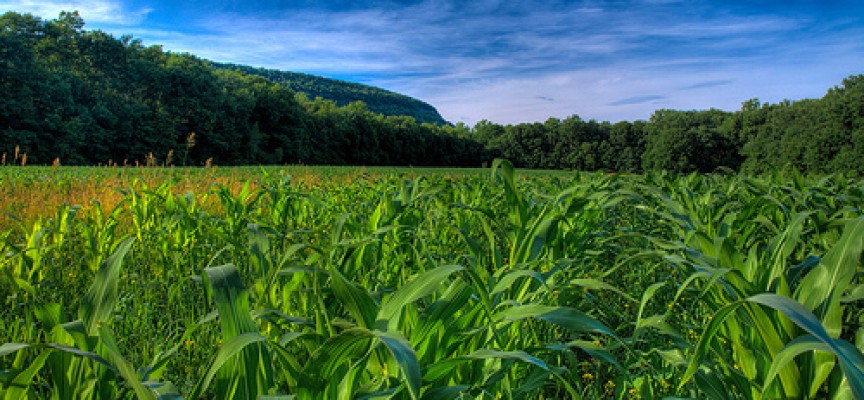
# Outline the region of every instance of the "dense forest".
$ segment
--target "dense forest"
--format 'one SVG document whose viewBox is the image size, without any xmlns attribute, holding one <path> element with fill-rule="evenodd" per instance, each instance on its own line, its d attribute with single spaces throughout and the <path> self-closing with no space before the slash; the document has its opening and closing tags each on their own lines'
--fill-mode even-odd
<svg viewBox="0 0 864 400">
<path fill-rule="evenodd" d="M 219 63 L 213 63 L 213 67 L 234 70 L 252 75 L 258 75 L 285 86 L 296 92 L 306 94 L 308 98 L 313 99 L 319 97 L 333 101 L 339 106 L 345 106 L 358 100 L 364 103 L 370 111 L 387 116 L 410 116 L 420 123 L 445 124 L 447 123 L 434 107 L 429 104 L 401 94 L 362 84 L 332 79 L 301 73 L 252 67 L 240 65 Z"/>
<path fill-rule="evenodd" d="M 144 47 L 141 42 L 125 36 L 118 39 L 100 31 L 86 31 L 78 13 L 63 13 L 57 20 L 45 21 L 30 14 L 7 13 L 0 17 L 0 85 L 4 93 L 0 102 L 0 152 L 6 153 L 5 163 L 26 152 L 28 163 L 52 163 L 57 158 L 62 164 L 154 164 L 201 165 L 208 161 L 220 164 L 269 164 L 276 163 L 414 165 L 475 165 L 478 159 L 488 158 L 482 145 L 452 127 L 417 123 L 412 117 L 384 116 L 371 112 L 359 101 L 340 108 L 334 101 L 320 98 L 310 99 L 264 77 L 212 66 L 210 62 L 188 54 L 172 54 L 157 46 Z"/>
<path fill-rule="evenodd" d="M 817 173 L 842 172 L 864 175 L 864 114 L 864 74 L 844 79 L 841 86 L 830 89 L 824 97 L 793 102 L 785 101 L 775 104 L 762 103 L 756 99 L 746 101 L 739 112 L 727 112 L 714 109 L 701 111 L 657 110 L 648 121 L 610 123 L 581 120 L 577 115 L 561 121 L 553 118 L 543 123 L 528 123 L 503 126 L 483 120 L 473 128 L 473 137 L 485 144 L 490 151 L 509 158 L 522 167 L 539 168 L 619 171 L 635 172 L 660 169 L 682 172 L 710 172 L 729 169 L 751 173 L 761 173 L 792 168 L 802 171 Z"/>
<path fill-rule="evenodd" d="M 495 157 L 506 157 L 520 167 L 634 172 L 657 169 L 685 172 L 695 171 L 738 170 L 755 173 L 791 168 L 813 173 L 838 172 L 864 173 L 864 75 L 850 76 L 821 98 L 767 104 L 755 99 L 744 102 L 740 111 L 703 110 L 697 111 L 657 110 L 648 121 L 609 123 L 573 117 L 505 126 L 484 120 L 474 126 L 426 123 L 428 119 L 389 115 L 405 105 L 406 97 L 394 96 L 394 104 L 345 103 L 334 91 L 333 80 L 302 79 L 292 88 L 289 74 L 246 67 L 218 65 L 189 54 L 175 54 L 124 35 L 119 39 L 98 30 L 84 30 L 84 22 L 77 13 L 62 13 L 56 21 L 12 12 L 0 16 L 0 149 L 4 163 L 20 163 L 25 153 L 27 163 L 85 165 L 106 163 L 200 165 L 210 162 L 221 164 L 306 164 L 480 166 Z M 379 94 L 359 84 L 355 89 Z M 311 87 L 319 82 L 325 85 L 316 92 Z"/>
</svg>

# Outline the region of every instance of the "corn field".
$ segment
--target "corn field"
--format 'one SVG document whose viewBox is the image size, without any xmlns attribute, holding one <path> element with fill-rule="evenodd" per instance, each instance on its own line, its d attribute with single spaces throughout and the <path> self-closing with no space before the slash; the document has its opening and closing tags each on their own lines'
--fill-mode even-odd
<svg viewBox="0 0 864 400">
<path fill-rule="evenodd" d="M 523 173 L 500 159 L 490 169 L 469 171 L 242 169 L 223 175 L 159 168 L 120 177 L 95 169 L 0 168 L 0 248 L 0 344 L 0 396 L 11 399 L 642 399 L 669 398 L 752 399 L 864 399 L 864 276 L 862 266 L 864 180 L 843 177 L 686 175 L 655 173 L 628 175 Z"/>
</svg>

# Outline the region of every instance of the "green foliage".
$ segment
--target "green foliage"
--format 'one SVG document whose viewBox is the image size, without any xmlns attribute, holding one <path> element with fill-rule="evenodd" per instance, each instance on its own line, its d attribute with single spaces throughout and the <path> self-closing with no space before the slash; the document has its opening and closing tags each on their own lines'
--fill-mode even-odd
<svg viewBox="0 0 864 400">
<path fill-rule="evenodd" d="M 737 154 L 741 146 L 738 142 L 738 136 L 727 121 L 731 121 L 731 114 L 717 110 L 701 111 L 680 111 L 662 110 L 654 113 L 647 127 L 646 150 L 642 157 L 642 165 L 647 170 L 667 170 L 683 172 L 712 172 L 721 167 L 738 170 L 742 158 Z"/>
<path fill-rule="evenodd" d="M 517 167 L 595 171 L 640 172 L 647 169 L 686 172 L 744 171 L 752 174 L 773 171 L 800 171 L 806 173 L 864 173 L 860 160 L 864 154 L 864 75 L 850 76 L 821 98 L 762 105 L 756 98 L 745 102 L 739 112 L 657 110 L 649 121 L 617 122 L 584 121 L 577 116 L 534 123 L 500 125 L 484 120 L 471 127 L 447 124 L 431 105 L 399 94 L 359 84 L 294 73 L 210 62 L 188 54 L 173 54 L 125 36 L 118 39 L 99 31 L 85 31 L 83 20 L 75 13 L 65 13 L 50 22 L 32 15 L 9 12 L 0 17 L 0 85 L 5 95 L 0 101 L 0 153 L 5 154 L 4 164 L 51 164 L 55 159 L 63 164 L 172 165 L 326 164 L 336 165 L 486 166 L 495 157 L 509 158 Z"/>
<path fill-rule="evenodd" d="M 819 100 L 786 101 L 775 104 L 761 104 L 756 100 L 746 103 L 739 115 L 742 121 L 742 134 L 746 134 L 746 143 L 741 151 L 746 158 L 743 168 L 750 173 L 792 168 L 802 171 L 820 173 L 844 171 L 860 174 L 864 173 L 860 161 L 864 143 L 864 75 L 854 75 L 843 80 L 842 85 L 831 89 Z"/>
<path fill-rule="evenodd" d="M 221 169 L 204 174 L 198 169 L 123 170 L 131 175 L 160 170 L 165 180 L 147 187 L 139 178 L 124 189 L 116 206 L 60 207 L 39 220 L 21 221 L 1 233 L 0 398 L 395 398 L 578 398 L 845 399 L 862 397 L 862 268 L 862 181 L 837 175 L 819 179 L 652 173 L 644 175 L 540 174 L 517 170 L 508 161 L 495 160 L 492 170 L 456 171 L 315 169 L 313 186 L 292 177 L 310 173 L 304 168 Z M 55 190 L 70 179 L 96 180 L 113 169 L 7 168 L 0 170 L 4 185 L 32 185 L 28 173 L 55 183 L 30 189 Z M 178 185 L 191 179 L 206 179 L 208 189 L 186 193 Z"/>
<path fill-rule="evenodd" d="M 512 160 L 516 166 L 531 168 L 639 172 L 645 170 L 662 170 L 682 173 L 697 172 L 709 173 L 735 171 L 762 173 L 773 171 L 816 173 L 864 173 L 860 160 L 864 153 L 864 74 L 845 78 L 842 86 L 832 88 L 820 99 L 808 99 L 795 102 L 785 101 L 775 104 L 762 104 L 756 98 L 745 102 L 740 111 L 728 112 L 713 109 L 701 111 L 658 110 L 647 121 L 609 123 L 582 120 L 576 115 L 562 121 L 551 117 L 544 123 L 525 123 L 503 126 L 484 120 L 473 126 L 472 137 L 485 145 L 495 155 Z"/>
<path fill-rule="evenodd" d="M 630 123 L 622 122 L 613 125 L 607 122 L 584 121 L 576 115 L 563 120 L 551 118 L 544 123 L 522 124 L 502 126 L 488 121 L 480 121 L 473 129 L 473 137 L 485 144 L 495 154 L 510 160 L 517 166 L 531 168 L 554 169 L 568 169 L 588 171 L 599 170 L 630 172 L 639 172 L 642 168 L 640 158 L 644 150 L 644 123 Z"/>
<path fill-rule="evenodd" d="M 412 118 L 421 124 L 425 123 L 443 125 L 447 123 L 440 115 L 436 109 L 427 103 L 397 93 L 366 85 L 321 77 L 313 75 L 230 64 L 212 63 L 217 68 L 238 71 L 245 74 L 261 76 L 273 82 L 281 84 L 295 92 L 304 94 L 310 99 L 321 98 L 332 101 L 339 107 L 343 107 L 355 102 L 363 102 L 371 112 L 388 116 L 404 116 Z"/>
<path fill-rule="evenodd" d="M 5 90 L 0 106 L 0 153 L 5 154 L 4 164 L 26 163 L 51 164 L 55 159 L 66 165 L 203 165 L 208 162 L 225 165 L 260 164 L 479 165 L 488 158 L 481 144 L 453 133 L 431 106 L 397 94 L 359 85 L 342 85 L 346 91 L 363 94 L 362 99 L 369 101 L 369 110 L 361 103 L 319 99 L 311 100 L 284 85 L 235 69 L 217 68 L 211 63 L 188 54 L 167 53 L 158 46 L 145 47 L 140 41 L 125 37 L 118 39 L 99 31 L 85 31 L 82 18 L 72 12 L 48 22 L 32 15 L 9 12 L 0 17 L 0 55 L 5 56 L 0 66 L 0 86 Z M 334 81 L 308 78 L 331 92 Z M 423 118 L 403 116 L 410 112 Z M 440 125 L 424 124 L 427 119 Z"/>
</svg>

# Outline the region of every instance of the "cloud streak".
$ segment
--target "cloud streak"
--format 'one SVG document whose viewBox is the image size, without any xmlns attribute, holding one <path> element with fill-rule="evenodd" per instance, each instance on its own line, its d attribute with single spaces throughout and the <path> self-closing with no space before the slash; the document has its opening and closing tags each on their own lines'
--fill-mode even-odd
<svg viewBox="0 0 864 400">
<path fill-rule="evenodd" d="M 700 89 L 713 88 L 725 86 L 734 83 L 734 80 L 728 79 L 721 79 L 717 80 L 712 80 L 701 82 L 696 83 L 685 86 L 680 89 L 684 90 L 689 90 Z"/>
<path fill-rule="evenodd" d="M 650 103 L 654 103 L 656 104 L 658 100 L 662 100 L 666 98 L 666 96 L 660 95 L 645 95 L 639 96 L 630 97 L 614 101 L 607 105 L 613 106 L 628 105 L 632 105 Z"/>
</svg>

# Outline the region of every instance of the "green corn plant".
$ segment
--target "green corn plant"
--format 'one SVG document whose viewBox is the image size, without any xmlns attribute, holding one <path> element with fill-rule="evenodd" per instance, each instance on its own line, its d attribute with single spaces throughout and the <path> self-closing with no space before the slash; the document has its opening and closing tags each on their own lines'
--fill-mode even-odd
<svg viewBox="0 0 864 400">
<path fill-rule="evenodd" d="M 43 240 L 44 231 L 41 222 L 37 220 L 34 224 L 30 233 L 25 234 L 25 242 L 21 245 L 10 243 L 7 235 L 7 247 L 12 250 L 5 255 L 4 275 L 11 287 L 16 291 L 20 290 L 32 294 L 36 293 L 33 287 L 33 278 L 39 275 L 42 265 L 42 257 L 49 246 Z"/>
<path fill-rule="evenodd" d="M 7 236 L 6 244 L 12 250 L 7 254 L 6 261 L 10 265 L 4 269 L 5 275 L 14 290 L 22 290 L 32 295 L 36 294 L 34 287 L 44 280 L 44 270 L 47 264 L 52 257 L 52 253 L 63 246 L 67 236 L 73 228 L 74 218 L 80 207 L 63 205 L 56 210 L 55 217 L 49 218 L 45 221 L 37 220 L 30 226 L 29 231 L 21 224 L 24 242 L 19 245 L 10 243 Z M 17 259 L 17 262 L 12 262 L 11 259 Z"/>
<path fill-rule="evenodd" d="M 55 303 L 36 310 L 37 315 L 45 330 L 46 337 L 53 341 L 48 344 L 35 344 L 5 343 L 0 350 L 1 355 L 17 352 L 18 356 L 13 364 L 14 378 L 9 382 L 4 382 L 2 391 L 7 398 L 17 398 L 35 395 L 39 391 L 31 383 L 39 371 L 46 367 L 51 373 L 51 398 L 76 399 L 104 399 L 124 397 L 124 393 L 130 390 L 140 399 L 170 398 L 177 395 L 168 383 L 150 382 L 151 388 L 146 387 L 132 366 L 121 354 L 110 325 L 113 319 L 118 295 L 118 282 L 124 258 L 132 246 L 133 240 L 129 238 L 118 244 L 116 250 L 105 261 L 97 274 L 93 283 L 85 295 L 78 310 L 79 319 L 63 324 L 60 306 Z M 24 349 L 40 350 L 38 355 L 26 368 L 22 367 L 27 357 Z M 158 387 L 159 391 L 151 389 Z"/>
<path fill-rule="evenodd" d="M 766 381 L 770 383 L 775 376 L 778 370 L 797 356 L 805 352 L 816 352 L 829 353 L 838 360 L 844 379 L 834 380 L 840 384 L 834 384 L 831 390 L 832 398 L 847 398 L 852 397 L 858 400 L 864 398 L 864 354 L 848 342 L 834 337 L 826 328 L 823 322 L 814 314 L 802 304 L 783 296 L 771 294 L 764 294 L 751 297 L 748 301 L 758 303 L 772 308 L 782 313 L 809 335 L 803 335 L 788 343 L 773 362 Z"/>
<path fill-rule="evenodd" d="M 109 248 L 111 244 L 115 242 L 116 232 L 118 226 L 120 222 L 120 216 L 124 210 L 122 206 L 122 201 L 112 210 L 106 214 L 98 200 L 92 200 L 90 207 L 92 211 L 83 223 L 78 225 L 80 232 L 83 236 L 81 246 L 90 271 L 95 274 L 104 260 L 106 254 L 109 254 Z"/>
<path fill-rule="evenodd" d="M 124 201 L 132 220 L 132 223 L 135 228 L 134 234 L 139 241 L 143 241 L 145 236 L 156 230 L 157 220 L 160 216 L 158 205 L 158 199 L 166 194 L 169 188 L 166 183 L 152 192 L 147 186 L 138 179 L 129 188 L 121 190 L 124 195 Z M 135 189 L 140 185 L 141 189 Z"/>
<path fill-rule="evenodd" d="M 264 192 L 257 190 L 253 190 L 249 181 L 244 183 L 239 193 L 235 196 L 227 186 L 219 186 L 215 189 L 215 193 L 221 204 L 223 214 L 219 220 L 221 228 L 217 230 L 222 240 L 233 245 L 237 250 L 245 248 L 243 241 L 245 230 L 248 224 L 252 222 L 252 217 L 260 211 L 259 204 Z"/>
<path fill-rule="evenodd" d="M 740 302 L 753 295 L 769 290 L 789 297 L 793 289 L 797 299 L 813 310 L 835 338 L 839 335 L 839 322 L 843 312 L 840 298 L 854 277 L 861 251 L 861 220 L 856 220 L 847 225 L 843 235 L 821 262 L 801 279 L 799 270 L 786 270 L 785 264 L 798 242 L 801 227 L 806 219 L 807 214 L 798 214 L 787 229 L 770 241 L 767 251 L 760 253 L 753 248 L 748 255 L 741 254 L 723 235 L 711 242 L 697 231 L 694 237 L 699 240 L 698 253 L 694 260 L 699 267 L 693 278 L 700 276 L 708 280 L 703 297 L 717 310 L 725 310 L 720 318 L 721 311 L 713 318 L 723 320 L 722 335 L 707 328 L 700 340 L 700 346 L 718 336 L 731 343 L 735 369 L 727 365 L 712 369 L 710 373 L 697 378 L 697 384 L 708 393 L 707 387 L 722 384 L 731 385 L 750 398 L 782 396 L 788 398 L 818 398 L 820 389 L 834 369 L 833 356 L 818 352 L 796 363 L 787 363 L 771 373 L 779 375 L 779 385 L 769 385 L 768 378 L 772 363 L 783 352 L 784 344 L 798 336 L 798 329 L 785 317 L 769 314 L 754 304 Z M 699 364 L 705 355 L 705 347 L 698 348 L 681 385 L 697 373 Z M 723 391 L 710 390 L 718 397 L 725 398 Z M 714 349 L 717 354 L 724 354 L 721 346 Z M 726 304 L 744 304 L 739 307 L 731 307 Z M 828 391 L 836 394 L 837 386 Z M 806 384 L 803 389 L 799 383 L 803 380 Z"/>
<path fill-rule="evenodd" d="M 222 344 L 205 376 L 197 383 L 189 396 L 190 399 L 202 398 L 213 381 L 213 393 L 218 398 L 256 398 L 263 395 L 269 395 L 274 387 L 271 355 L 265 343 L 266 338 L 262 336 L 250 313 L 248 294 L 237 269 L 233 264 L 205 269 L 208 291 L 217 308 L 220 321 Z"/>
<path fill-rule="evenodd" d="M 0 385 L 3 398 L 206 398 L 210 397 L 454 399 L 463 398 L 855 398 L 858 358 L 849 346 L 864 348 L 860 259 L 856 259 L 855 224 L 864 208 L 864 184 L 859 178 L 782 175 L 759 177 L 655 173 L 623 175 L 518 171 L 503 160 L 490 171 L 278 167 L 199 170 L 41 170 L 37 179 L 27 170 L 2 185 L 34 185 L 33 190 L 71 189 L 83 180 L 109 195 L 114 187 L 126 188 L 118 207 L 108 210 L 92 202 L 72 215 L 73 207 L 50 209 L 16 229 L 1 231 L 0 326 Z M 116 295 L 104 291 L 111 313 L 93 328 L 73 312 L 95 302 L 88 281 L 111 282 L 104 268 L 125 236 L 137 241 L 116 278 Z M 13 286 L 10 274 L 23 260 L 30 291 Z"/>
</svg>

